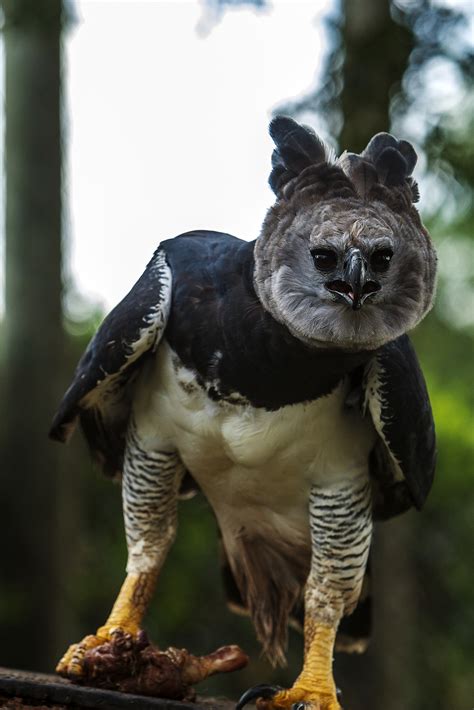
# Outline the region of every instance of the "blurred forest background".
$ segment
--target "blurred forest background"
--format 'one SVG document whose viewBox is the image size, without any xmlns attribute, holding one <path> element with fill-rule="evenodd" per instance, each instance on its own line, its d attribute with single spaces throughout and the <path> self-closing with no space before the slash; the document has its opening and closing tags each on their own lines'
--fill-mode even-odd
<svg viewBox="0 0 474 710">
<path fill-rule="evenodd" d="M 438 246 L 440 275 L 437 303 L 431 314 L 413 336 L 429 386 L 439 438 L 439 461 L 435 486 L 424 510 L 378 526 L 374 545 L 375 637 L 368 653 L 360 657 L 336 656 L 336 678 L 343 691 L 346 710 L 470 710 L 474 703 L 474 428 L 473 424 L 474 220 L 471 207 L 474 181 L 473 57 L 471 4 L 406 0 L 339 0 L 325 19 L 331 47 L 322 74 L 324 81 L 298 100 L 268 108 L 323 127 L 338 149 L 361 150 L 373 133 L 386 129 L 415 143 L 421 158 L 416 172 L 423 193 L 430 192 L 429 207 L 423 216 Z M 1 484 L 0 665 L 50 671 L 68 644 L 91 632 L 104 621 L 123 578 L 126 553 L 121 518 L 120 490 L 97 474 L 78 435 L 67 449 L 47 442 L 46 433 L 49 421 L 79 357 L 103 313 L 77 328 L 63 317 L 62 226 L 67 197 L 61 171 L 64 150 L 62 37 L 73 20 L 70 2 L 63 6 L 60 0 L 1 0 L 5 62 L 5 174 L 6 178 L 5 313 L 0 326 L 1 343 L 0 456 Z M 224 643 L 239 643 L 253 658 L 247 670 L 207 681 L 200 690 L 237 697 L 243 689 L 260 682 L 291 683 L 298 671 L 302 652 L 302 638 L 291 632 L 288 669 L 273 670 L 262 660 L 249 622 L 227 611 L 219 576 L 216 525 L 205 501 L 199 497 L 181 504 L 179 535 L 163 574 L 145 627 L 162 647 L 171 644 L 204 653 Z M 460 88 L 457 105 L 446 110 L 442 94 L 432 95 L 440 77 L 453 77 Z M 216 22 L 232 6 L 251 4 L 251 0 L 207 0 Z M 266 8 L 266 0 L 255 0 L 254 6 Z"/>
</svg>

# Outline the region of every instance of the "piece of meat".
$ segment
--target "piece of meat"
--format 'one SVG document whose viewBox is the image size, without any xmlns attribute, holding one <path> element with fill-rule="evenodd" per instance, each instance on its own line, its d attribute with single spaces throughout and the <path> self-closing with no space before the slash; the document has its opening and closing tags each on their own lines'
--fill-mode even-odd
<svg viewBox="0 0 474 710">
<path fill-rule="evenodd" d="M 144 631 L 136 637 L 118 630 L 110 641 L 87 651 L 84 660 L 84 673 L 80 680 L 80 684 L 137 694 L 182 700 L 192 700 L 195 696 L 194 685 L 215 673 L 239 670 L 247 665 L 248 657 L 239 647 L 234 645 L 221 647 L 209 655 L 200 657 L 194 656 L 185 649 L 169 648 L 163 652 L 150 643 Z"/>
</svg>

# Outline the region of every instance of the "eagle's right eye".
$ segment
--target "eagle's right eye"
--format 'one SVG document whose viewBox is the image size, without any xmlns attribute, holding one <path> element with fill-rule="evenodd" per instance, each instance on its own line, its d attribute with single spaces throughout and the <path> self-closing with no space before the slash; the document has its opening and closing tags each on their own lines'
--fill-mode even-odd
<svg viewBox="0 0 474 710">
<path fill-rule="evenodd" d="M 333 250 L 327 249 L 312 249 L 311 253 L 314 263 L 317 269 L 321 271 L 326 272 L 333 270 L 337 265 L 337 254 Z"/>
</svg>

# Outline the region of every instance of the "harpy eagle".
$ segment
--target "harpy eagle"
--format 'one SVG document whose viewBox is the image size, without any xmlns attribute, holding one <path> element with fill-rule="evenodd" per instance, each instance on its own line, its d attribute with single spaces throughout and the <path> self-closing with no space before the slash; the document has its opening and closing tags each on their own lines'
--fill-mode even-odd
<svg viewBox="0 0 474 710">
<path fill-rule="evenodd" d="M 255 698 L 262 708 L 310 707 L 327 710 L 340 709 L 332 671 L 333 648 L 362 649 L 368 632 L 368 606 L 365 578 L 374 518 L 386 518 L 423 505 L 432 483 L 435 463 L 434 425 L 424 379 L 407 334 L 430 311 L 435 287 L 436 257 L 431 241 L 413 204 L 419 196 L 412 174 L 417 156 L 411 144 L 383 132 L 373 137 L 362 154 L 345 153 L 335 161 L 313 131 L 284 116 L 271 121 L 270 132 L 275 144 L 270 182 L 277 199 L 267 214 L 259 237 L 250 243 L 224 233 L 196 230 L 161 243 L 138 282 L 104 321 L 84 353 L 53 422 L 51 437 L 65 442 L 79 422 L 92 451 L 108 475 L 121 476 L 128 556 L 127 575 L 107 622 L 93 635 L 70 647 L 58 665 L 59 673 L 80 678 L 85 650 L 104 643 L 117 628 L 136 635 L 176 532 L 178 496 L 184 479 L 192 477 L 210 503 L 219 525 L 225 557 L 225 576 L 231 602 L 249 611 L 265 652 L 276 663 L 284 658 L 288 619 L 304 616 L 305 651 L 303 669 L 291 689 L 260 685 L 243 695 L 239 707 Z"/>
</svg>

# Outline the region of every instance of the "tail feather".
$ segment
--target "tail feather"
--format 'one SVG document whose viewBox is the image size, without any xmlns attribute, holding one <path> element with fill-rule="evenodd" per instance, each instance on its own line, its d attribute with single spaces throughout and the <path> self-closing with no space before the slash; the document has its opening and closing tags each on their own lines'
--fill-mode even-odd
<svg viewBox="0 0 474 710">
<path fill-rule="evenodd" d="M 305 582 L 309 569 L 309 557 L 306 546 L 291 550 L 281 544 L 274 546 L 268 541 L 261 538 L 240 538 L 232 542 L 232 552 L 224 557 L 224 580 L 231 607 L 234 611 L 244 612 L 248 610 L 253 622 L 257 636 L 263 647 L 264 653 L 273 665 L 286 665 L 285 653 L 287 644 L 287 633 L 290 614 L 296 603 L 301 600 Z"/>
</svg>

